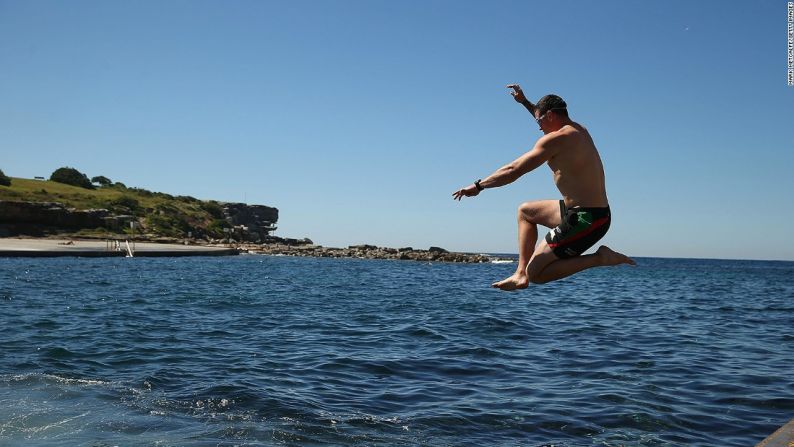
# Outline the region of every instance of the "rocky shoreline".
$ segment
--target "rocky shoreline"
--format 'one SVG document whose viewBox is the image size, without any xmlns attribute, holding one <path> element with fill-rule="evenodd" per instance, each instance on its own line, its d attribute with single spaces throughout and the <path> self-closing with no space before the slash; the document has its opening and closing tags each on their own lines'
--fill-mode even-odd
<svg viewBox="0 0 794 447">
<path fill-rule="evenodd" d="M 122 236 L 106 238 L 62 234 L 54 237 L 32 237 L 0 238 L 0 258 L 14 250 L 16 255 L 46 251 L 62 256 L 67 256 L 72 253 L 76 256 L 87 255 L 83 252 L 101 252 L 116 241 L 122 245 L 128 241 L 133 247 L 144 246 L 147 252 L 173 252 L 184 256 L 192 252 L 201 253 L 202 249 L 218 251 L 226 250 L 226 254 L 244 254 L 303 257 L 402 260 L 426 262 L 471 263 L 514 262 L 514 259 L 483 254 L 452 252 L 439 247 L 431 247 L 426 250 L 409 247 L 399 248 L 380 247 L 372 245 L 353 245 L 346 248 L 325 247 L 311 243 L 307 239 L 301 240 L 274 238 L 279 242 L 258 243 L 210 241 L 170 238 L 126 238 Z"/>
<path fill-rule="evenodd" d="M 406 260 L 429 262 L 470 263 L 509 262 L 513 259 L 501 259 L 483 254 L 451 252 L 439 247 L 426 249 L 378 247 L 374 245 L 353 245 L 346 248 L 334 248 L 317 245 L 307 238 L 300 239 L 284 238 L 271 235 L 278 217 L 278 209 L 265 206 L 229 203 L 213 202 L 216 221 L 224 223 L 222 233 L 210 234 L 206 231 L 184 231 L 186 238 L 165 234 L 160 234 L 141 224 L 144 218 L 131 215 L 116 215 L 105 209 L 80 209 L 70 208 L 59 202 L 46 202 L 11 200 L 0 200 L 0 238 L 17 238 L 43 242 L 53 239 L 64 239 L 71 243 L 82 241 L 91 241 L 97 243 L 130 241 L 151 244 L 173 244 L 193 247 L 197 250 L 204 246 L 215 250 L 222 248 L 232 252 L 307 257 Z M 148 217 L 164 225 L 168 219 L 164 214 L 156 209 L 158 205 L 148 204 L 154 208 L 145 208 Z M 134 202 L 149 200 L 154 193 L 135 196 Z M 137 223 L 136 230 L 127 229 L 130 222 Z M 50 250 L 61 254 L 65 250 Z M 124 194 L 132 194 L 128 188 Z"/>
<path fill-rule="evenodd" d="M 481 254 L 451 252 L 439 247 L 431 247 L 426 250 L 409 247 L 399 248 L 378 247 L 373 245 L 355 245 L 344 248 L 334 248 L 311 244 L 294 245 L 274 243 L 275 244 L 237 244 L 238 249 L 245 253 L 256 254 L 307 257 L 338 258 L 374 259 L 397 260 L 405 260 L 429 262 L 472 263 L 508 262 L 513 260 Z"/>
</svg>

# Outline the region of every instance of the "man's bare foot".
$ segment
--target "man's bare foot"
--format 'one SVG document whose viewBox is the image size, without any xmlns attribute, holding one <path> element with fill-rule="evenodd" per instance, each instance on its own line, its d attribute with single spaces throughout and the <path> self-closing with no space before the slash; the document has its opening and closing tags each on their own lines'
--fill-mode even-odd
<svg viewBox="0 0 794 447">
<path fill-rule="evenodd" d="M 502 289 L 500 290 L 510 291 L 518 289 L 523 289 L 528 287 L 529 281 L 527 276 L 525 272 L 516 272 L 511 276 L 501 281 L 492 284 L 492 287 Z"/>
<path fill-rule="evenodd" d="M 625 264 L 636 265 L 636 262 L 627 256 L 623 254 L 614 251 L 608 247 L 601 245 L 595 254 L 599 256 L 604 266 L 612 266 L 621 264 Z"/>
</svg>

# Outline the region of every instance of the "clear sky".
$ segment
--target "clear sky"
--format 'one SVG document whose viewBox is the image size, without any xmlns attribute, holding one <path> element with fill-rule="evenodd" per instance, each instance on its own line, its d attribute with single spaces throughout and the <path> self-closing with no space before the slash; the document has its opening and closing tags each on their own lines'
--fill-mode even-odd
<svg viewBox="0 0 794 447">
<path fill-rule="evenodd" d="M 399 1 L 387 0 L 245 1 L 0 1 L 0 168 L 11 177 L 49 176 L 57 167 L 72 166 L 92 177 L 100 174 L 125 184 L 174 194 L 276 206 L 280 211 L 278 236 L 307 237 L 327 247 L 366 243 L 384 246 L 426 248 L 431 245 L 459 251 L 516 252 L 516 208 L 522 201 L 560 197 L 545 166 L 510 185 L 455 203 L 451 194 L 529 150 L 542 133 L 526 111 L 513 101 L 504 85 L 519 82 L 531 100 L 553 92 L 567 100 L 571 117 L 589 128 L 604 161 L 614 222 L 604 243 L 633 256 L 794 259 L 794 175 L 794 88 L 786 85 L 786 2 L 781 0 L 743 1 Z"/>
</svg>

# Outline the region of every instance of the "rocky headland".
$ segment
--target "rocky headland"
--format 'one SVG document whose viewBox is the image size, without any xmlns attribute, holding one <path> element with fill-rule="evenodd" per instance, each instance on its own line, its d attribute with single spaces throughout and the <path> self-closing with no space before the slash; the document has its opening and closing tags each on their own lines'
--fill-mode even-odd
<svg viewBox="0 0 794 447">
<path fill-rule="evenodd" d="M 431 247 L 427 249 L 378 247 L 374 245 L 355 245 L 344 248 L 325 247 L 315 244 L 309 238 L 299 239 L 282 238 L 272 235 L 280 216 L 277 208 L 261 205 L 200 200 L 187 196 L 174 196 L 138 188 L 128 188 L 122 184 L 106 182 L 91 189 L 52 181 L 11 178 L 11 185 L 0 185 L 0 238 L 61 239 L 72 241 L 122 241 L 232 248 L 244 253 L 309 257 L 408 260 L 428 262 L 480 263 L 495 261 L 493 257 L 481 254 L 451 252 L 439 247 Z"/>
</svg>

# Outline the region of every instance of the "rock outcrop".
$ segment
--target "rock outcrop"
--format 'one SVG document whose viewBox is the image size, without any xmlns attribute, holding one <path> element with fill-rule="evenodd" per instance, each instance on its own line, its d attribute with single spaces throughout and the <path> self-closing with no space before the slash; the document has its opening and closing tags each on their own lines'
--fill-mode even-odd
<svg viewBox="0 0 794 447">
<path fill-rule="evenodd" d="M 408 247 L 399 249 L 369 245 L 357 245 L 346 248 L 333 248 L 310 244 L 289 245 L 282 243 L 258 244 L 243 244 L 239 248 L 255 254 L 282 255 L 291 256 L 308 257 L 345 258 L 375 259 L 408 260 L 430 262 L 475 263 L 493 262 L 500 259 L 482 254 L 462 253 L 450 252 L 435 246 L 428 250 L 418 250 Z"/>
<path fill-rule="evenodd" d="M 243 203 L 223 203 L 223 210 L 227 221 L 234 227 L 239 230 L 244 240 L 255 242 L 265 241 L 269 234 L 277 229 L 275 225 L 278 220 L 278 209 L 262 205 L 250 205 Z"/>
<path fill-rule="evenodd" d="M 7 227 L 13 226 L 15 231 L 24 233 L 25 228 L 29 228 L 34 234 L 40 232 L 42 227 L 47 227 L 67 229 L 96 228 L 104 226 L 105 220 L 109 215 L 108 209 L 100 209 L 79 210 L 65 207 L 62 203 L 52 202 L 4 201 L 0 201 L 0 223 Z"/>
</svg>

